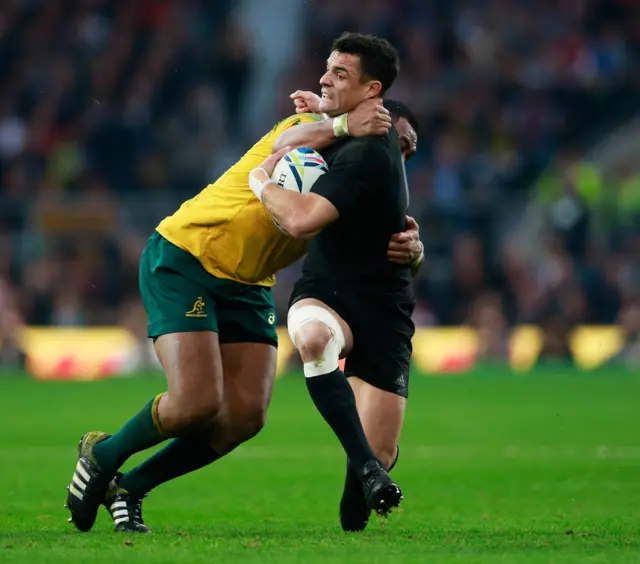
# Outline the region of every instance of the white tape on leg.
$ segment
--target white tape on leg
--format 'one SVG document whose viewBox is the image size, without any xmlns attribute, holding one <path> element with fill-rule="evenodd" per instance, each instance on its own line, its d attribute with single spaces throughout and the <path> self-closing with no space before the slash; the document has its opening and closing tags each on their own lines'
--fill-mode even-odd
<svg viewBox="0 0 640 564">
<path fill-rule="evenodd" d="M 332 335 L 325 348 L 320 358 L 312 362 L 308 362 L 304 364 L 304 371 L 305 377 L 312 377 L 330 373 L 337 369 L 340 355 L 345 345 L 345 337 L 338 321 L 329 311 L 321 307 L 313 305 L 309 305 L 291 309 L 288 316 L 288 332 L 292 341 L 296 346 L 296 336 L 301 327 L 307 323 L 313 321 L 317 321 L 322 323 L 327 326 Z"/>
</svg>

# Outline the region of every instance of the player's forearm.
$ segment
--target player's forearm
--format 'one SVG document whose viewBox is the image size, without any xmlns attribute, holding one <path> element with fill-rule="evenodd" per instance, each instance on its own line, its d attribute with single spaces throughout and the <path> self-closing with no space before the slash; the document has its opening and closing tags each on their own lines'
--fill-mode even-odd
<svg viewBox="0 0 640 564">
<path fill-rule="evenodd" d="M 282 189 L 274 183 L 267 183 L 262 194 L 262 202 L 274 220 L 294 238 L 308 239 L 317 234 L 321 229 L 316 226 L 311 225 L 309 219 L 311 211 L 309 204 L 309 200 L 306 196 L 296 192 Z"/>
<path fill-rule="evenodd" d="M 263 168 L 255 168 L 249 175 L 249 185 L 252 191 L 269 212 L 275 221 L 294 238 L 309 238 L 318 233 L 331 218 L 325 219 L 326 213 L 317 213 L 317 208 L 312 200 L 312 195 L 303 195 L 298 192 L 282 189 L 270 179 L 269 173 Z"/>
<path fill-rule="evenodd" d="M 288 146 L 293 147 L 308 147 L 318 151 L 322 150 L 333 144 L 337 139 L 333 127 L 332 118 L 317 122 L 301 124 L 290 128 L 283 132 L 277 139 L 274 144 L 272 152 L 276 152 L 281 149 Z"/>
</svg>

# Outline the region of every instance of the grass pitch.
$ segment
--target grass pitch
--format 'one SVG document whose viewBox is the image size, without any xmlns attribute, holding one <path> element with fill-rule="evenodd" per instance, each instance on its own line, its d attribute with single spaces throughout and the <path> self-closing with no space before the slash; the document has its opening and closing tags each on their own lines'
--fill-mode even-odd
<svg viewBox="0 0 640 564">
<path fill-rule="evenodd" d="M 93 563 L 142 562 L 146 564 L 217 562 L 393 562 L 552 563 L 640 562 L 640 375 L 606 373 L 587 375 L 560 371 L 548 374 L 429 377 L 414 375 L 400 461 L 394 475 L 406 494 L 402 509 L 384 523 L 375 518 L 364 535 L 344 535 L 339 528 L 337 509 L 343 481 L 344 458 L 338 444 L 308 399 L 302 378 L 295 375 L 278 381 L 266 429 L 259 437 L 211 467 L 157 489 L 145 501 L 145 518 L 155 534 L 131 537 L 115 535 L 104 510 L 91 534 L 78 533 L 66 522 L 65 487 L 74 471 L 76 442 L 85 430 L 113 431 L 165 385 L 158 377 L 83 383 L 43 383 L 15 377 L 0 377 L 0 491 L 0 562 Z"/>
</svg>

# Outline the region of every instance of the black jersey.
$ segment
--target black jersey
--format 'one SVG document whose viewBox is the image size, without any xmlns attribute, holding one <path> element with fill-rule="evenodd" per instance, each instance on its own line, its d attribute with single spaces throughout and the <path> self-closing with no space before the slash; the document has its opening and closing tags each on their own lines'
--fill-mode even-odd
<svg viewBox="0 0 640 564">
<path fill-rule="evenodd" d="M 393 129 L 385 136 L 371 136 L 341 140 L 322 152 L 330 170 L 318 179 L 311 191 L 328 199 L 339 211 L 339 219 L 328 226 L 310 241 L 303 269 L 304 275 L 350 287 L 355 291 L 363 291 L 370 295 L 403 296 L 412 295 L 412 275 L 409 267 L 391 263 L 387 258 L 388 245 L 392 235 L 406 230 L 405 217 L 408 206 L 408 192 L 401 150 L 397 135 Z"/>
</svg>

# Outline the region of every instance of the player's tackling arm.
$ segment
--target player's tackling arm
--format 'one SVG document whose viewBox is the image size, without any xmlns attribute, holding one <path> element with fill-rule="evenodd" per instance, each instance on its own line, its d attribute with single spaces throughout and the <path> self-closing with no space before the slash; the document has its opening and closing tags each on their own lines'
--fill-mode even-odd
<svg viewBox="0 0 640 564">
<path fill-rule="evenodd" d="M 344 147 L 332 163 L 330 170 L 318 179 L 309 194 L 305 195 L 281 188 L 269 179 L 276 164 L 291 148 L 287 146 L 266 159 L 260 168 L 254 169 L 249 176 L 249 185 L 254 193 L 277 222 L 292 236 L 298 238 L 311 238 L 342 215 L 346 215 L 366 192 L 371 192 L 370 187 L 378 171 L 378 167 L 386 157 L 386 153 L 370 141 L 354 140 Z"/>
<path fill-rule="evenodd" d="M 273 218 L 294 238 L 309 239 L 317 234 L 328 225 L 338 219 L 339 215 L 335 206 L 324 197 L 311 193 L 305 195 L 295 192 L 283 189 L 273 182 L 268 182 L 265 186 L 262 196 L 263 203 Z"/>
<path fill-rule="evenodd" d="M 295 238 L 307 239 L 312 237 L 338 218 L 338 212 L 335 206 L 324 197 L 311 193 L 304 195 L 297 192 L 285 190 L 272 181 L 270 177 L 278 161 L 291 149 L 287 146 L 267 158 L 260 167 L 252 170 L 249 176 L 249 186 L 256 196 L 282 228 Z"/>
<path fill-rule="evenodd" d="M 287 146 L 294 147 L 308 147 L 317 151 L 321 151 L 331 145 L 339 138 L 334 127 L 334 120 L 330 118 L 313 123 L 306 123 L 297 125 L 288 129 L 281 134 L 276 140 L 273 147 L 273 152 L 276 152 Z M 346 118 L 346 113 L 343 119 Z"/>
<path fill-rule="evenodd" d="M 322 119 L 316 114 L 300 114 L 307 116 L 313 115 L 316 119 L 314 123 L 291 123 L 296 127 L 289 127 L 281 133 L 274 143 L 273 148 L 274 153 L 287 146 L 292 147 L 308 147 L 320 151 L 335 143 L 338 139 L 349 136 L 354 137 L 360 137 L 370 135 L 386 135 L 391 127 L 392 121 L 388 111 L 382 104 L 381 99 L 372 99 L 364 102 L 351 112 L 334 118 Z"/>
</svg>

